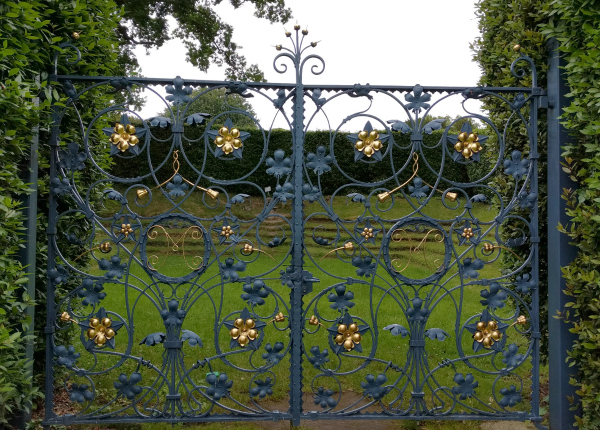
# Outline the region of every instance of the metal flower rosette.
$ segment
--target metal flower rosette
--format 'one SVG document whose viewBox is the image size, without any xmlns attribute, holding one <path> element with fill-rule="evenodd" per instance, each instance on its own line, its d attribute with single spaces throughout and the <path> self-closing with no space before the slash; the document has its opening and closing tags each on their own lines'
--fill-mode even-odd
<svg viewBox="0 0 600 430">
<path fill-rule="evenodd" d="M 520 61 L 531 69 L 533 86 L 516 88 L 350 85 L 304 85 L 305 65 L 317 76 L 326 68 L 322 58 L 309 52 L 318 45 L 302 43 L 308 32 L 296 26 L 286 46 L 276 45 L 275 71 L 295 70 L 296 82 L 288 84 L 58 75 L 52 78 L 62 84 L 68 102 L 55 106 L 52 132 L 48 278 L 47 376 L 46 424 L 152 421 L 176 422 L 250 420 L 353 419 L 510 419 L 539 421 L 539 362 L 537 174 L 537 112 L 542 96 L 531 59 L 521 54 L 510 69 L 519 78 L 526 72 L 514 69 Z M 262 121 L 235 107 L 223 112 L 194 112 L 194 101 L 223 88 L 228 97 L 259 97 L 272 103 L 273 117 Z M 118 94 L 126 101 L 84 116 L 79 101 L 100 87 Z M 142 119 L 127 98 L 138 89 L 162 100 L 166 115 Z M 470 102 L 493 97 L 505 104 L 508 118 L 502 125 L 469 110 Z M 529 147 L 507 152 L 507 135 L 516 130 L 529 135 Z M 316 145 L 305 139 L 313 121 L 326 120 L 326 138 Z M 454 120 L 436 119 L 450 99 L 461 104 L 465 115 Z M 64 392 L 72 403 L 72 413 L 62 416 L 52 399 Z M 274 120 L 287 124 L 289 141 L 275 144 Z M 79 136 L 63 136 L 60 126 L 68 121 L 79 124 Z M 383 119 L 374 113 L 382 100 L 394 104 Z M 505 178 L 502 192 L 489 185 L 491 178 Z M 330 111 L 342 112 L 343 122 L 329 124 Z M 82 251 L 77 259 L 65 258 L 67 246 Z M 251 131 L 235 123 L 240 116 L 250 118 Z M 102 168 L 109 157 L 114 168 Z M 89 262 L 82 270 L 78 258 Z M 89 185 L 82 178 L 97 178 Z"/>
</svg>

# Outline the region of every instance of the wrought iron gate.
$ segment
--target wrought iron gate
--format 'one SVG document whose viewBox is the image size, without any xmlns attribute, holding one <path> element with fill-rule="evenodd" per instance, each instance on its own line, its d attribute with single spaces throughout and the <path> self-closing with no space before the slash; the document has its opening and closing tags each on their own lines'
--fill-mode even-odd
<svg viewBox="0 0 600 430">
<path fill-rule="evenodd" d="M 291 62 L 297 78 L 294 84 L 253 83 L 55 75 L 69 99 L 65 107 L 56 106 L 51 141 L 51 190 L 49 219 L 46 425 L 103 422 L 161 421 L 290 420 L 297 425 L 301 419 L 484 419 L 540 421 L 538 406 L 538 329 L 537 112 L 543 97 L 531 58 L 521 55 L 510 68 L 518 78 L 526 75 L 514 65 L 521 60 L 532 70 L 532 88 L 304 85 L 302 78 L 309 60 L 313 75 L 321 74 L 326 65 L 319 55 L 303 55 L 317 43 L 303 44 L 305 34 L 298 25 L 289 37 L 290 48 L 278 45 L 274 68 L 283 74 Z M 78 112 L 78 100 L 101 85 L 125 95 L 138 86 L 161 98 L 152 86 L 165 86 L 165 115 L 144 120 L 126 104 L 109 105 L 86 124 Z M 193 101 L 219 89 L 244 97 L 267 97 L 290 130 L 267 129 L 247 112 L 234 108 L 220 114 L 193 111 Z M 444 127 L 444 120 L 427 117 L 451 98 L 467 101 L 491 96 L 505 103 L 509 118 L 503 125 L 465 109 L 465 116 Z M 347 118 L 309 142 L 307 128 L 339 100 Z M 514 128 L 529 136 L 529 147 L 505 153 L 507 130 Z M 380 98 L 392 99 L 397 108 L 383 119 L 371 113 Z M 81 135 L 66 137 L 60 133 L 65 117 L 79 122 Z M 54 409 L 54 396 L 67 396 L 74 407 L 67 416 Z M 66 257 L 66 247 L 79 247 L 83 253 L 73 260 Z M 253 131 L 235 125 L 246 117 L 256 124 Z M 515 256 L 516 270 L 502 266 L 506 255 Z M 114 163 L 111 171 L 103 167 L 109 154 Z M 79 258 L 90 261 L 83 270 L 77 263 Z M 495 177 L 502 190 L 487 185 Z"/>
</svg>

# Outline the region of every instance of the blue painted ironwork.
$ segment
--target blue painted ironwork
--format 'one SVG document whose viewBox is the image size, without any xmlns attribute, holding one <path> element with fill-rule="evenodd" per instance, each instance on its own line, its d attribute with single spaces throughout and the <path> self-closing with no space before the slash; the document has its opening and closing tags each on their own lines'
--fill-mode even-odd
<svg viewBox="0 0 600 430">
<path fill-rule="evenodd" d="M 325 70 L 324 59 L 306 52 L 317 44 L 303 45 L 305 33 L 296 25 L 289 49 L 278 44 L 273 68 L 283 75 L 291 62 L 295 72 L 295 84 L 254 83 L 56 75 L 69 99 L 64 107 L 54 106 L 51 146 L 51 193 L 49 221 L 46 424 L 286 420 L 296 425 L 303 419 L 482 419 L 539 421 L 539 368 L 537 172 L 537 111 L 544 93 L 537 85 L 535 65 L 523 54 L 510 67 L 514 76 L 524 77 L 521 61 L 531 69 L 533 85 L 528 88 L 304 85 L 304 66 L 317 76 Z M 165 86 L 166 116 L 144 120 L 124 104 L 108 106 L 87 125 L 80 120 L 80 140 L 60 142 L 60 123 L 67 114 L 79 118 L 77 100 L 91 89 L 104 86 L 125 94 L 138 86 L 156 95 L 155 86 Z M 290 128 L 292 140 L 289 148 L 270 147 L 271 132 L 245 111 L 233 108 L 221 114 L 189 111 L 194 100 L 221 87 L 242 97 L 265 96 Z M 231 181 L 205 175 L 206 163 L 243 161 L 247 135 L 229 117 L 240 114 L 252 118 L 264 139 L 261 160 Z M 341 99 L 367 104 L 330 129 L 330 145 L 307 150 L 304 137 L 312 121 Z M 478 135 L 467 122 L 456 135 L 438 119 L 427 119 L 442 102 L 453 97 L 462 100 L 466 118 L 485 123 L 489 136 Z M 136 156 L 147 159 L 148 171 L 121 178 L 99 167 L 94 139 L 100 139 L 115 162 L 125 163 Z M 504 102 L 511 117 L 499 126 L 484 116 L 467 111 L 465 101 L 491 96 Z M 392 170 L 389 176 L 371 183 L 352 176 L 340 162 L 340 151 L 352 152 L 354 163 Z M 453 181 L 444 175 L 445 163 L 472 168 L 489 151 L 489 171 L 469 182 Z M 393 100 L 407 120 L 382 119 L 369 112 L 377 94 Z M 525 247 L 530 251 L 520 266 L 492 276 L 490 268 L 515 247 Z M 86 245 L 92 264 L 85 272 L 65 258 L 60 246 Z M 284 410 L 268 399 L 286 383 L 276 376 L 289 358 L 289 406 Z M 529 147 L 505 154 L 506 132 L 517 124 L 529 137 Z M 58 417 L 53 409 L 54 388 L 65 391 L 78 408 L 75 414 Z M 82 214 L 92 227 L 85 238 L 61 221 L 74 214 Z M 508 201 L 486 182 L 493 175 L 502 175 L 513 192 Z M 334 142 L 341 128 L 356 120 L 361 128 L 342 147 Z M 249 200 L 259 201 L 260 208 L 246 219 L 236 217 L 232 208 Z M 333 173 L 346 177 L 348 183 L 326 197 L 323 182 Z M 484 221 L 473 216 L 473 205 L 493 201 L 494 216 Z M 77 179 L 90 168 L 104 177 L 85 189 Z M 156 215 L 142 215 L 140 209 L 159 199 L 168 207 Z M 267 239 L 260 233 L 267 219 L 277 220 L 281 230 Z M 68 345 L 57 344 L 54 332 L 73 328 L 76 333 Z M 342 199 L 359 213 L 349 219 L 340 214 L 334 199 Z M 81 286 L 58 297 L 55 288 L 71 278 Z M 255 184 L 251 175 L 261 168 L 274 179 L 270 184 Z M 168 156 L 156 161 L 149 151 L 154 144 L 168 148 Z M 190 161 L 190 147 L 204 150 L 201 166 Z M 201 139 L 189 139 L 185 130 L 204 125 Z M 426 144 L 423 136 L 444 129 L 436 145 Z M 143 358 L 152 348 L 165 348 L 159 360 Z M 435 347 L 453 344 L 453 350 L 436 359 Z M 334 237 L 324 237 L 316 223 L 328 223 Z M 107 297 L 117 294 L 120 309 L 106 307 Z M 410 135 L 410 145 L 401 146 L 396 133 Z M 383 350 L 382 343 L 398 345 L 397 355 Z M 451 315 L 439 315 L 441 302 L 450 304 Z M 311 393 L 316 407 L 302 402 L 304 393 Z M 439 165 L 427 158 L 432 150 L 440 153 Z M 275 186 L 271 200 L 264 194 L 263 185 Z M 158 138 L 156 128 L 168 129 L 169 139 Z M 290 216 L 276 211 L 285 203 L 291 205 Z M 395 308 L 391 315 L 379 311 L 388 302 Z M 425 182 L 423 171 L 435 174 L 434 183 Z M 194 202 L 204 208 L 200 214 L 187 205 Z M 427 255 L 431 247 L 440 255 L 432 261 Z M 67 245 L 60 244 L 56 235 L 65 234 Z M 111 376 L 113 385 L 97 387 Z M 347 389 L 352 382 L 360 385 L 353 392 Z M 486 380 L 490 393 L 481 393 Z M 398 164 L 398 153 L 408 155 Z M 289 287 L 289 300 L 281 291 Z M 163 255 L 156 249 L 166 243 Z"/>
</svg>

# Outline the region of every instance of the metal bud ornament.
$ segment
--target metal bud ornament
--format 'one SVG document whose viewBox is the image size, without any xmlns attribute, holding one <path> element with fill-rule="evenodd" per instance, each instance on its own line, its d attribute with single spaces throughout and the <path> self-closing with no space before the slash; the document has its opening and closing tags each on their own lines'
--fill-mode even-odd
<svg viewBox="0 0 600 430">
<path fill-rule="evenodd" d="M 131 147 L 136 146 L 139 142 L 139 138 L 135 135 L 136 131 L 135 127 L 131 124 L 124 125 L 117 122 L 114 128 L 114 133 L 110 137 L 111 143 L 117 147 L 119 151 L 123 152 L 127 151 Z"/>
</svg>

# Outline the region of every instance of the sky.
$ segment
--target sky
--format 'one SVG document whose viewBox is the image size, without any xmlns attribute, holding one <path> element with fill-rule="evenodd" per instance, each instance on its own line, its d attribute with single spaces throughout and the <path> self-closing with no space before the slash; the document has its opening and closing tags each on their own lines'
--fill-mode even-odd
<svg viewBox="0 0 600 430">
<path fill-rule="evenodd" d="M 321 55 L 326 65 L 323 73 L 314 77 L 306 67 L 303 78 L 305 84 L 346 84 L 397 85 L 476 86 L 480 75 L 479 67 L 473 60 L 470 45 L 479 35 L 474 0 L 285 0 L 293 13 L 293 19 L 285 25 L 253 17 L 253 5 L 245 5 L 236 10 L 225 0 L 216 9 L 217 13 L 234 28 L 234 41 L 243 47 L 241 52 L 250 64 L 258 64 L 269 82 L 294 83 L 294 71 L 290 66 L 286 74 L 278 74 L 273 68 L 273 59 L 278 53 L 273 46 L 279 44 L 290 46 L 284 28 L 291 32 L 296 22 L 309 31 L 304 43 L 319 42 L 316 48 L 311 48 L 306 52 Z M 160 78 L 180 76 L 185 79 L 224 79 L 225 69 L 213 66 L 206 72 L 202 72 L 185 60 L 186 50 L 181 40 L 172 40 L 159 49 L 151 49 L 148 56 L 143 47 L 135 48 L 143 76 Z M 311 123 L 310 129 L 335 129 L 350 130 L 361 127 L 364 117 L 343 124 L 344 118 L 369 107 L 368 100 L 344 98 L 326 105 L 325 114 L 319 113 Z M 281 116 L 277 116 L 272 104 L 261 96 L 250 99 L 263 128 L 288 126 Z M 388 97 L 376 96 L 369 112 L 384 121 L 392 119 L 406 119 L 406 114 Z M 431 114 L 438 116 L 465 114 L 460 105 L 463 97 L 457 96 L 440 104 Z M 163 110 L 164 104 L 156 97 L 148 96 L 147 103 L 140 113 L 143 118 L 148 118 Z M 469 99 L 469 110 L 479 112 L 479 102 Z M 307 118 L 315 111 L 308 109 Z M 159 93 L 165 94 L 163 89 L 158 88 Z M 328 97 L 334 93 L 323 93 Z"/>
</svg>

